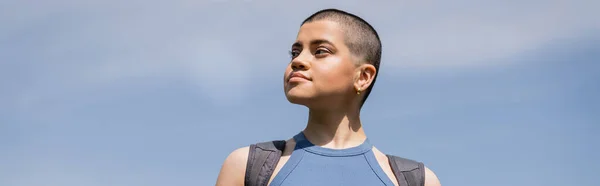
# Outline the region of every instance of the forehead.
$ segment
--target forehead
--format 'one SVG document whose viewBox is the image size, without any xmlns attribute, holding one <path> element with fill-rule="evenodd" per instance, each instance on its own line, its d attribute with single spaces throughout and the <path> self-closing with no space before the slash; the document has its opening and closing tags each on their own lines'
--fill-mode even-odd
<svg viewBox="0 0 600 186">
<path fill-rule="evenodd" d="M 344 38 L 344 33 L 342 28 L 337 22 L 326 20 L 315 21 L 306 23 L 302 25 L 298 33 L 297 38 L 297 43 L 306 43 L 310 42 L 314 40 L 325 40 L 330 42 L 335 45 L 339 45 L 343 44 Z"/>
</svg>

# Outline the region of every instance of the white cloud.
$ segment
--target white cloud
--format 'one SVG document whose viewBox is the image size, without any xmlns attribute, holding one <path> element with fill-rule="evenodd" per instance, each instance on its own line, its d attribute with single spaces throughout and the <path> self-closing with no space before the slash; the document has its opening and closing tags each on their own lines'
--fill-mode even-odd
<svg viewBox="0 0 600 186">
<path fill-rule="evenodd" d="M 389 29 L 383 29 L 385 43 L 388 47 L 386 51 L 389 60 L 399 60 L 391 62 L 392 66 L 427 68 L 498 65 L 498 62 L 508 63 L 511 61 L 502 61 L 498 60 L 531 51 L 555 41 L 571 37 L 576 37 L 589 32 L 600 30 L 600 16 L 592 7 L 599 7 L 600 3 L 583 3 L 579 1 L 564 2 L 560 1 L 522 2 L 501 2 L 480 4 L 451 1 L 453 2 L 438 3 L 425 2 L 400 8 L 404 13 L 395 14 L 394 18 L 386 19 L 383 23 L 398 19 L 399 24 L 397 30 Z"/>
<path fill-rule="evenodd" d="M 458 68 L 485 65 L 500 65 L 510 62 L 497 60 L 533 50 L 557 39 L 576 36 L 582 33 L 600 30 L 600 21 L 593 7 L 599 7 L 600 3 L 589 1 L 531 1 L 482 3 L 477 1 L 427 2 L 399 2 L 380 4 L 352 1 L 339 6 L 332 2 L 322 3 L 303 2 L 294 4 L 257 1 L 226 1 L 217 3 L 208 1 L 171 1 L 160 3 L 137 2 L 77 1 L 61 1 L 50 3 L 32 5 L 23 1 L 2 7 L 0 41 L 20 41 L 13 38 L 35 36 L 39 40 L 19 51 L 27 60 L 15 59 L 24 65 L 43 67 L 31 71 L 38 72 L 31 83 L 24 87 L 20 94 L 28 96 L 29 103 L 35 103 L 37 99 L 52 99 L 59 96 L 134 78 L 164 77 L 187 80 L 196 83 L 204 94 L 218 101 L 228 100 L 233 101 L 243 98 L 241 91 L 259 78 L 256 74 L 267 67 L 280 62 L 270 60 L 287 60 L 284 56 L 289 42 L 294 38 L 300 21 L 309 14 L 321 8 L 336 7 L 358 14 L 374 24 L 384 39 L 384 63 L 390 67 L 434 68 L 447 67 Z M 0 44 L 0 48 L 10 47 L 12 43 Z M 282 56 L 268 58 L 264 56 Z"/>
<path fill-rule="evenodd" d="M 357 13 L 374 24 L 384 39 L 384 61 L 387 73 L 402 68 L 460 68 L 491 65 L 510 65 L 510 61 L 497 60 L 533 50 L 557 39 L 575 37 L 581 34 L 600 30 L 600 17 L 596 10 L 600 5 L 599 1 L 505 1 L 499 2 L 461 1 L 409 1 L 377 4 L 364 1 L 340 2 L 303 1 L 293 4 L 289 2 L 245 1 L 221 1 L 214 3 L 207 1 L 166 1 L 159 3 L 144 1 L 28 1 L 0 2 L 0 77 L 6 81 L 20 81 L 9 85 L 0 85 L 0 111 L 18 109 L 21 118 L 43 121 L 58 121 L 63 108 L 59 104 L 86 105 L 69 98 L 87 94 L 119 84 L 130 84 L 134 81 L 152 81 L 158 79 L 169 79 L 196 84 L 200 95 L 213 99 L 215 104 L 231 104 L 244 99 L 245 90 L 249 88 L 262 88 L 260 72 L 282 74 L 283 69 L 278 69 L 287 59 L 285 53 L 302 19 L 320 8 L 336 7 Z M 0 171 L 11 171 L 14 176 L 0 183 L 12 182 L 16 185 L 92 185 L 105 176 L 112 177 L 107 182 L 128 185 L 152 184 L 146 182 L 148 177 L 157 178 L 150 170 L 137 177 L 114 170 L 124 170 L 122 166 L 107 161 L 84 164 L 77 161 L 61 161 L 65 156 L 48 157 L 45 153 L 46 158 L 18 157 L 24 161 L 3 167 L 21 168 L 15 171 L 5 168 Z M 517 102 L 521 99 L 532 99 L 548 91 L 543 87 L 534 87 L 537 91 L 516 92 L 507 99 Z M 436 100 L 419 103 L 414 111 L 409 111 L 401 114 L 410 115 L 431 111 L 427 108 Z M 3 68 L 6 63 L 14 64 L 25 71 Z M 495 99 L 483 96 L 473 98 L 482 100 Z M 89 99 L 94 99 L 99 94 L 90 94 Z M 12 56 L 9 62 L 3 56 Z"/>
</svg>

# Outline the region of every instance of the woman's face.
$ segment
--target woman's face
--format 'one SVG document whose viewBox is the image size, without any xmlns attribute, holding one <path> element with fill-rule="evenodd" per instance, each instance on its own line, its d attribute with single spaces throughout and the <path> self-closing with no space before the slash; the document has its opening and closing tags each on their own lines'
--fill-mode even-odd
<svg viewBox="0 0 600 186">
<path fill-rule="evenodd" d="M 337 23 L 332 21 L 323 20 L 306 23 L 300 28 L 296 41 L 292 46 L 291 51 L 291 61 L 285 70 L 284 81 L 284 89 L 287 99 L 292 103 L 305 105 L 310 108 L 317 107 L 330 107 L 338 104 L 342 101 L 347 101 L 352 96 L 356 96 L 354 85 L 355 79 L 358 75 L 356 66 L 354 62 L 353 57 L 344 42 L 344 34 L 342 28 Z"/>
</svg>

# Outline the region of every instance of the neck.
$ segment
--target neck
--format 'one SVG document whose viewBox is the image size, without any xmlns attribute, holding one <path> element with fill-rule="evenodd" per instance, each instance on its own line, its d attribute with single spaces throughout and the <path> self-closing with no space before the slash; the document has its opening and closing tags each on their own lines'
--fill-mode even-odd
<svg viewBox="0 0 600 186">
<path fill-rule="evenodd" d="M 343 149 L 357 146 L 361 144 L 367 139 L 360 120 L 360 113 L 359 109 L 351 109 L 352 111 L 342 110 L 344 111 L 324 110 L 309 109 L 309 118 L 307 126 L 303 132 L 307 139 L 313 144 L 327 148 L 336 149 Z"/>
</svg>

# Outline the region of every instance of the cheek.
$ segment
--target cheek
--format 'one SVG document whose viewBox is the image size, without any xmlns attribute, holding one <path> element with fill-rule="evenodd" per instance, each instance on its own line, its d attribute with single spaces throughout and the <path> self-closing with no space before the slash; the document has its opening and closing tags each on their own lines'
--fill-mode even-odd
<svg viewBox="0 0 600 186">
<path fill-rule="evenodd" d="M 319 69 L 320 80 L 319 84 L 324 88 L 331 89 L 329 88 L 338 89 L 343 89 L 352 86 L 353 82 L 353 70 L 346 67 L 339 65 L 334 66 L 327 66 Z"/>
<path fill-rule="evenodd" d="M 290 74 L 292 70 L 290 65 L 288 65 L 285 69 L 284 74 L 283 72 L 283 77 L 284 81 L 287 76 L 288 75 Z"/>
</svg>

